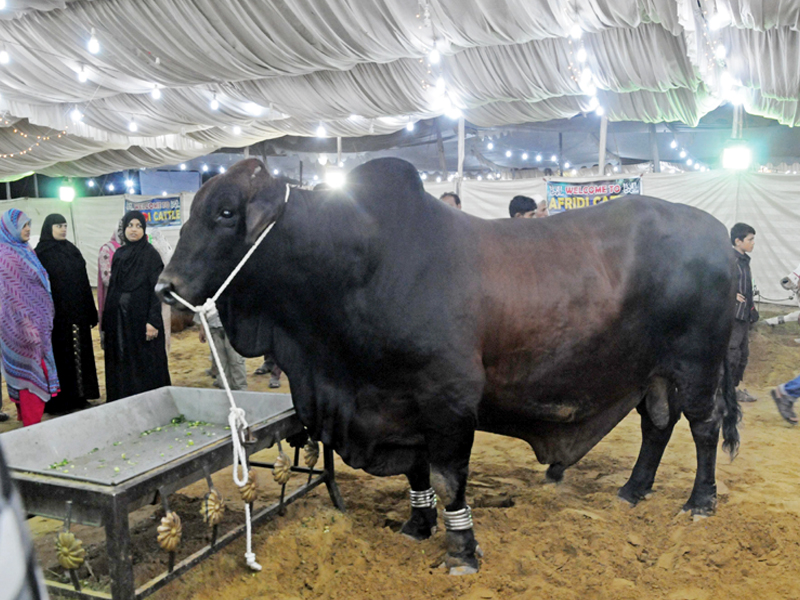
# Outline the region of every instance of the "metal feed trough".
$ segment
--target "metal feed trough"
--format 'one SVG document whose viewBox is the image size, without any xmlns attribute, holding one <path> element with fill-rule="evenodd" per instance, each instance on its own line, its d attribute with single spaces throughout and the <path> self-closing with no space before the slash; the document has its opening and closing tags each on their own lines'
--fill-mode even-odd
<svg viewBox="0 0 800 600">
<path fill-rule="evenodd" d="M 229 403 L 224 391 L 176 387 L 165 387 L 1 435 L 0 442 L 29 513 L 64 520 L 66 531 L 72 522 L 105 528 L 112 595 L 81 588 L 75 570 L 70 570 L 72 586 L 47 580 L 51 592 L 79 598 L 111 598 L 115 600 L 138 600 L 149 595 L 246 532 L 244 524 L 217 538 L 215 526 L 211 543 L 174 565 L 175 554 L 170 552 L 169 570 L 136 589 L 134 581 L 128 514 L 142 506 L 156 502 L 157 493 L 167 511 L 169 494 L 205 477 L 211 485 L 210 474 L 232 464 L 232 440 L 227 424 Z M 249 455 L 303 431 L 288 394 L 245 392 L 232 392 L 237 405 L 245 410 L 250 429 L 246 449 Z M 336 508 L 344 509 L 334 478 L 332 451 L 324 447 L 322 470 L 298 466 L 299 448 L 295 452 L 293 470 L 308 474 L 307 483 L 285 497 L 283 485 L 280 501 L 251 514 L 254 525 L 282 511 L 285 506 L 324 482 Z M 251 462 L 250 467 L 273 467 L 270 463 Z"/>
</svg>

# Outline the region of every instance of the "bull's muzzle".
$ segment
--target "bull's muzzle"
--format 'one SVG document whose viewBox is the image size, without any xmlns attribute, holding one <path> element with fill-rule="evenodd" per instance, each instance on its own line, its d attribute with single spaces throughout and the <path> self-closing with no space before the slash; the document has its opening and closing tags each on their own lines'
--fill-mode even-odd
<svg viewBox="0 0 800 600">
<path fill-rule="evenodd" d="M 161 301 L 169 305 L 174 305 L 176 301 L 172 294 L 174 291 L 174 286 L 172 282 L 168 281 L 159 281 L 156 286 L 155 289 L 157 295 Z"/>
</svg>

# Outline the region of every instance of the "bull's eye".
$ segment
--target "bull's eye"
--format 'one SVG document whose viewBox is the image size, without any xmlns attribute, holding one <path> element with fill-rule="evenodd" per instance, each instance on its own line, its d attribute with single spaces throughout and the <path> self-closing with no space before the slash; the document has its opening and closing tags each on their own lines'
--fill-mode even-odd
<svg viewBox="0 0 800 600">
<path fill-rule="evenodd" d="M 220 212 L 220 216 L 225 219 L 232 218 L 234 215 L 233 211 L 228 209 L 224 209 Z"/>
</svg>

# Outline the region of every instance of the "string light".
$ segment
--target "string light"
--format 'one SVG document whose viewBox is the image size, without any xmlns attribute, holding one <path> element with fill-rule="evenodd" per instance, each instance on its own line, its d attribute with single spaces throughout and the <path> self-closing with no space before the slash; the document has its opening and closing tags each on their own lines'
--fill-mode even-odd
<svg viewBox="0 0 800 600">
<path fill-rule="evenodd" d="M 670 144 L 670 147 L 673 149 L 677 148 L 678 142 L 677 144 L 677 140 L 673 139 Z"/>
<path fill-rule="evenodd" d="M 0 158 L 12 158 L 30 153 L 33 149 L 39 146 L 44 142 L 52 140 L 53 135 L 44 136 L 40 135 L 36 136 L 37 141 L 24 150 L 11 153 L 0 154 Z M 31 134 L 26 133 L 16 127 L 14 127 L 11 132 L 23 138 L 28 139 Z M 56 139 L 66 136 L 68 127 L 55 135 Z M 13 125 L 8 119 L 3 119 L 3 124 L 7 126 Z"/>
<path fill-rule="evenodd" d="M 158 85 L 159 84 L 154 84 L 154 88 L 151 91 L 151 96 L 154 100 L 158 100 L 161 98 L 162 94 L 161 90 Z"/>
<path fill-rule="evenodd" d="M 216 94 L 214 94 L 211 101 L 210 100 L 209 106 L 211 110 L 215 111 L 219 109 L 219 103 L 216 97 Z"/>
<path fill-rule="evenodd" d="M 137 132 L 138 130 L 138 125 L 132 117 L 128 125 L 128 127 L 129 131 L 133 132 Z"/>
<path fill-rule="evenodd" d="M 95 28 L 91 28 L 91 36 L 87 44 L 87 48 L 90 53 L 94 54 L 98 54 L 100 50 L 100 45 L 98 40 L 95 35 Z"/>
<path fill-rule="evenodd" d="M 528 160 L 529 156 L 527 152 L 526 152 L 522 154 L 522 160 Z"/>
</svg>

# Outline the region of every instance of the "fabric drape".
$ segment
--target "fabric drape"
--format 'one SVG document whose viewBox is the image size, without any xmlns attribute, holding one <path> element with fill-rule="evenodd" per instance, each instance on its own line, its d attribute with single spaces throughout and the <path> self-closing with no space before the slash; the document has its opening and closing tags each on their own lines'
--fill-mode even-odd
<svg viewBox="0 0 800 600">
<path fill-rule="evenodd" d="M 11 399 L 16 401 L 20 400 L 20 390 L 26 390 L 46 402 L 59 391 L 59 382 L 51 345 L 54 311 L 48 275 L 32 248 L 21 238 L 23 227 L 31 221 L 23 212 L 17 209 L 8 209 L 0 219 L 0 351 L 2 355 L 2 366 Z"/>
<path fill-rule="evenodd" d="M 98 321 L 98 316 L 86 269 L 86 263 L 78 248 L 68 240 L 58 240 L 53 237 L 52 231 L 53 225 L 66 223 L 66 219 L 60 214 L 52 214 L 45 218 L 36 253 L 49 276 L 55 310 L 53 324 L 52 347 L 61 387 L 60 393 L 49 401 L 45 411 L 51 414 L 59 414 L 85 406 L 87 400 L 99 398 L 99 393 L 91 331 Z"/>
<path fill-rule="evenodd" d="M 155 293 L 155 286 L 164 265 L 158 253 L 144 234 L 136 243 L 125 237 L 125 244 L 116 251 L 112 263 L 111 276 L 104 310 L 102 327 L 104 338 L 107 402 L 164 386 L 170 383 L 160 302 Z M 146 231 L 146 221 L 141 212 L 131 211 L 123 219 L 123 231 L 132 219 L 138 219 Z M 146 327 L 147 323 L 158 329 L 158 336 L 149 342 L 146 338 Z"/>
<path fill-rule="evenodd" d="M 110 282 L 112 261 L 114 253 L 123 244 L 122 221 L 121 219 L 115 228 L 109 241 L 101 246 L 98 253 L 97 274 L 98 321 L 102 324 L 102 318 L 108 286 Z"/>
</svg>

